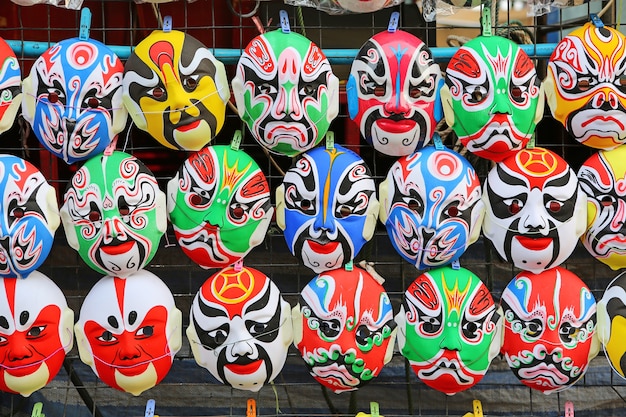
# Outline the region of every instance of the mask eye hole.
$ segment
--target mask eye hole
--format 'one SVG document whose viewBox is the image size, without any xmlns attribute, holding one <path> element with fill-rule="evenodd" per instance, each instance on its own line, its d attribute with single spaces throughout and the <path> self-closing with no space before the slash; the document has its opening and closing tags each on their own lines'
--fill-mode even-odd
<svg viewBox="0 0 626 417">
<path fill-rule="evenodd" d="M 17 219 L 24 217 L 24 210 L 21 208 L 15 208 L 12 213 L 13 217 Z"/>
<path fill-rule="evenodd" d="M 100 213 L 98 211 L 92 210 L 89 214 L 88 216 L 89 220 L 93 222 L 100 221 L 101 219 Z"/>
<path fill-rule="evenodd" d="M 614 201 L 612 197 L 607 195 L 606 195 L 602 197 L 600 201 L 601 206 L 606 207 L 610 207 L 612 206 Z"/>
<path fill-rule="evenodd" d="M 520 212 L 522 208 L 522 207 L 520 203 L 518 200 L 514 200 L 510 203 L 509 208 L 509 212 L 512 214 L 516 214 Z"/>
<path fill-rule="evenodd" d="M 195 205 L 200 205 L 202 202 L 202 197 L 197 194 L 193 194 L 190 198 L 191 203 Z"/>
<path fill-rule="evenodd" d="M 311 201 L 306 199 L 302 200 L 300 205 L 302 209 L 306 209 L 304 210 L 310 209 L 311 205 Z"/>
<path fill-rule="evenodd" d="M 511 94 L 513 98 L 519 98 L 522 96 L 522 92 L 521 88 L 517 87 L 513 87 L 511 90 Z"/>
<path fill-rule="evenodd" d="M 448 208 L 448 212 L 447 214 L 451 217 L 456 217 L 459 215 L 459 211 L 458 207 L 454 206 L 452 206 Z"/>
<path fill-rule="evenodd" d="M 420 89 L 417 87 L 411 87 L 409 91 L 409 96 L 414 99 L 415 99 L 419 98 L 422 94 Z"/>
<path fill-rule="evenodd" d="M 48 94 L 48 101 L 51 103 L 56 103 L 59 101 L 59 97 L 57 93 L 53 92 L 52 92 Z"/>
<path fill-rule="evenodd" d="M 244 215 L 244 209 L 241 207 L 237 207 L 233 209 L 233 216 L 237 219 L 241 219 Z"/>
<path fill-rule="evenodd" d="M 87 100 L 87 104 L 89 107 L 94 109 L 99 107 L 100 103 L 100 101 L 95 97 L 91 97 Z"/>
<path fill-rule="evenodd" d="M 197 80 L 193 78 L 189 77 L 183 81 L 184 88 L 185 87 L 191 90 L 195 89 L 197 86 Z"/>
<path fill-rule="evenodd" d="M 165 92 L 164 91 L 163 89 L 159 87 L 155 87 L 152 92 L 153 97 L 159 99 L 163 97 Z"/>
<path fill-rule="evenodd" d="M 591 86 L 589 80 L 581 80 L 578 82 L 578 86 L 579 90 L 583 91 L 587 91 L 589 90 Z"/>
<path fill-rule="evenodd" d="M 479 88 L 477 87 L 472 93 L 472 97 L 474 101 L 478 102 L 482 101 L 483 97 L 483 95 Z"/>
<path fill-rule="evenodd" d="M 374 95 L 377 97 L 381 97 L 385 95 L 385 91 L 384 87 L 380 86 L 379 86 L 374 89 Z"/>
</svg>

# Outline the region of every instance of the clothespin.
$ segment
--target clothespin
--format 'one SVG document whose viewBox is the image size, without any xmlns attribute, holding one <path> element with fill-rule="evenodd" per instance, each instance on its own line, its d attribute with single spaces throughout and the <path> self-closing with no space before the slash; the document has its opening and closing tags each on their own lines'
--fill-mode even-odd
<svg viewBox="0 0 626 417">
<path fill-rule="evenodd" d="M 391 14 L 388 26 L 388 32 L 393 33 L 397 32 L 399 21 L 399 12 L 395 11 Z"/>
<path fill-rule="evenodd" d="M 438 135 L 440 134 L 435 133 L 433 136 L 433 143 L 436 150 L 442 150 L 445 148 L 442 141 L 440 136 Z"/>
<path fill-rule="evenodd" d="M 564 417 L 574 417 L 574 408 L 573 403 L 572 401 L 569 401 L 565 402 L 565 412 Z"/>
<path fill-rule="evenodd" d="M 280 22 L 281 28 L 283 33 L 287 34 L 290 33 L 290 27 L 289 18 L 287 12 L 284 10 L 280 10 L 279 13 Z"/>
<path fill-rule="evenodd" d="M 596 28 L 600 28 L 604 27 L 604 25 L 601 19 L 597 14 L 593 13 L 591 14 L 590 15 L 590 19 Z"/>
<path fill-rule="evenodd" d="M 330 131 L 329 130 L 326 134 L 325 139 L 326 149 L 329 150 L 330 150 L 334 148 L 334 132 Z"/>
<path fill-rule="evenodd" d="M 358 417 L 385 417 L 380 415 L 379 410 L 379 406 L 377 402 L 370 402 L 370 414 L 366 414 L 362 412 L 360 412 L 355 416 Z"/>
<path fill-rule="evenodd" d="M 172 31 L 172 16 L 165 16 L 163 20 L 163 32 L 167 33 Z"/>
<path fill-rule="evenodd" d="M 460 263 L 458 259 L 456 260 L 454 260 L 451 264 L 451 268 L 454 270 L 459 270 L 460 268 Z"/>
<path fill-rule="evenodd" d="M 256 402 L 254 399 L 250 398 L 247 401 L 246 413 L 246 417 L 255 417 L 257 416 L 256 407 Z"/>
<path fill-rule="evenodd" d="M 240 259 L 234 263 L 233 268 L 235 271 L 236 272 L 241 272 L 241 271 L 243 268 L 243 259 Z"/>
<path fill-rule="evenodd" d="M 535 133 L 533 132 L 529 140 L 526 145 L 526 149 L 533 149 L 535 146 Z"/>
<path fill-rule="evenodd" d="M 154 417 L 155 405 L 155 400 L 153 399 L 148 399 L 146 405 L 144 417 Z"/>
<path fill-rule="evenodd" d="M 233 135 L 233 137 L 230 145 L 232 150 L 238 151 L 242 140 L 242 134 L 240 130 L 236 130 Z"/>
<path fill-rule="evenodd" d="M 481 18 L 482 36 L 492 36 L 492 17 L 491 8 L 489 4 L 484 4 L 482 10 Z"/>
<path fill-rule="evenodd" d="M 481 401 L 479 400 L 473 400 L 473 411 L 469 413 L 467 413 L 462 417 L 483 417 L 483 413 Z"/>
<path fill-rule="evenodd" d="M 344 267 L 346 271 L 352 271 L 353 269 L 353 260 L 350 260 L 350 261 L 346 263 Z"/>
<path fill-rule="evenodd" d="M 79 32 L 79 39 L 85 40 L 89 39 L 91 19 L 92 15 L 89 8 L 83 8 L 81 11 L 80 23 Z"/>
<path fill-rule="evenodd" d="M 107 156 L 111 156 L 112 154 L 115 150 L 117 143 L 117 137 L 116 135 L 113 139 L 107 146 L 103 152 L 104 155 Z"/>
<path fill-rule="evenodd" d="M 43 407 L 43 403 L 42 402 L 38 402 L 33 405 L 31 416 L 32 417 L 45 417 L 45 413 L 44 415 L 42 411 Z"/>
</svg>

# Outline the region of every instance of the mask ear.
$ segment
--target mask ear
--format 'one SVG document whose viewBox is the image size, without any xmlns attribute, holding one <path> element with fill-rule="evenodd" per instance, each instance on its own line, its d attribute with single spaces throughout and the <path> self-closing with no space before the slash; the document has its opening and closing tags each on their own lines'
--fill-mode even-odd
<svg viewBox="0 0 626 417">
<path fill-rule="evenodd" d="M 329 100 L 328 108 L 326 117 L 328 121 L 332 121 L 338 116 L 339 112 L 339 80 L 337 76 L 331 73 L 329 76 L 328 84 Z"/>
<path fill-rule="evenodd" d="M 356 82 L 354 76 L 350 75 L 346 84 L 346 92 L 348 109 L 349 117 L 353 120 L 355 119 L 358 113 L 358 94 Z"/>
<path fill-rule="evenodd" d="M 68 307 L 63 310 L 61 317 L 60 330 L 60 335 L 62 346 L 67 354 L 73 347 L 74 339 L 74 314 L 73 310 Z"/>
<path fill-rule="evenodd" d="M 453 127 L 455 122 L 455 117 L 452 104 L 452 98 L 448 86 L 444 84 L 440 90 L 441 102 L 446 123 L 449 127 Z"/>
<path fill-rule="evenodd" d="M 46 196 L 45 202 L 48 214 L 50 212 L 50 218 L 48 218 L 48 225 L 53 235 L 56 230 L 60 224 L 60 220 L 58 203 L 55 189 L 51 186 L 49 186 Z"/>
<path fill-rule="evenodd" d="M 93 368 L 94 366 L 93 354 L 90 346 L 80 324 L 81 323 L 76 323 L 74 327 L 75 338 L 78 349 L 81 362 Z"/>
<path fill-rule="evenodd" d="M 575 223 L 576 231 L 576 236 L 582 236 L 586 232 L 587 228 L 587 201 L 588 197 L 581 189 L 580 185 L 578 185 L 578 194 L 576 202 L 576 206 L 575 211 L 573 215 Z"/>
<path fill-rule="evenodd" d="M 241 119 L 245 121 L 249 118 L 245 117 L 245 105 L 243 89 L 243 81 L 238 73 L 235 77 L 231 82 L 232 91 L 234 96 L 238 114 Z"/>
<path fill-rule="evenodd" d="M 386 364 L 391 361 L 394 352 L 396 336 L 398 328 L 396 327 L 392 332 L 390 336 L 389 340 L 383 361 L 385 361 L 382 363 Z"/>
<path fill-rule="evenodd" d="M 285 212 L 284 193 L 284 185 L 282 184 L 276 188 L 276 194 L 276 222 L 279 228 L 284 231 L 285 229 L 285 217 L 284 210 Z"/>
<path fill-rule="evenodd" d="M 292 316 L 292 309 L 290 305 L 287 301 L 283 300 L 281 302 L 281 326 L 284 326 L 283 333 L 283 345 L 287 346 L 293 343 L 294 337 L 293 323 Z"/>
<path fill-rule="evenodd" d="M 216 68 L 214 81 L 217 88 L 217 91 L 222 101 L 225 103 L 229 100 L 231 96 L 224 64 L 216 59 L 212 61 Z"/>
<path fill-rule="evenodd" d="M 367 241 L 368 241 L 372 238 L 375 231 L 380 210 L 380 204 L 376 198 L 374 194 L 373 195 L 366 216 L 366 220 L 363 227 L 362 237 Z"/>
<path fill-rule="evenodd" d="M 293 344 L 297 347 L 301 342 L 303 337 L 302 316 L 299 303 L 292 308 L 291 312 L 292 316 L 293 336 Z"/>
<path fill-rule="evenodd" d="M 385 224 L 388 218 L 387 212 L 388 190 L 388 180 L 386 179 L 380 183 L 379 188 L 379 196 L 380 200 L 379 205 L 379 215 L 378 217 L 382 224 Z"/>
<path fill-rule="evenodd" d="M 596 318 L 597 322 L 596 327 L 596 333 L 600 342 L 605 345 L 607 344 L 610 338 L 611 325 L 607 310 L 606 309 L 606 305 L 604 300 L 601 300 L 596 303 Z"/>
<path fill-rule="evenodd" d="M 467 245 L 468 246 L 477 241 L 480 235 L 481 229 L 485 214 L 485 205 L 484 200 L 480 199 L 482 200 L 478 201 L 473 209 L 474 219 L 472 219 L 472 228 Z"/>
<path fill-rule="evenodd" d="M 496 328 L 489 350 L 488 357 L 490 362 L 499 354 L 504 342 L 503 313 L 502 307 L 498 306 L 494 315 L 495 324 Z"/>
<path fill-rule="evenodd" d="M 128 91 L 128 86 L 132 81 L 127 81 L 128 74 L 124 75 L 123 88 L 123 92 L 122 101 L 130 116 L 135 125 L 140 129 L 147 132 L 147 121 L 144 115 L 143 111 L 135 101 L 129 96 Z"/>
<path fill-rule="evenodd" d="M 155 208 L 157 227 L 160 233 L 165 233 L 167 229 L 167 217 L 166 196 L 164 192 L 159 189 L 157 192 L 156 201 L 156 206 Z"/>
<path fill-rule="evenodd" d="M 556 102 L 556 94 L 554 82 L 552 77 L 550 74 L 552 70 L 548 69 L 549 73 L 547 77 L 543 80 L 541 84 L 541 88 L 545 97 L 545 101 L 546 101 L 553 117 L 555 116 L 556 108 L 557 107 Z"/>
<path fill-rule="evenodd" d="M 61 207 L 60 211 L 60 215 L 67 242 L 74 250 L 79 251 L 79 243 L 77 238 L 77 234 L 67 208 L 67 203 Z"/>
<path fill-rule="evenodd" d="M 34 116 L 36 104 L 36 94 L 32 93 L 34 88 L 32 78 L 33 80 L 34 75 L 33 75 L 34 69 L 29 76 L 22 80 L 22 92 L 25 93 L 21 101 L 22 117 L 32 125 L 34 120 Z"/>
<path fill-rule="evenodd" d="M 182 345 L 182 313 L 178 308 L 173 308 L 170 313 L 170 316 L 167 328 L 168 334 L 168 343 L 172 356 L 176 353 L 181 349 Z"/>
<path fill-rule="evenodd" d="M 544 114 L 546 97 L 545 88 L 545 86 L 543 82 L 540 85 L 540 90 L 537 105 L 535 114 L 534 121 L 535 124 L 539 123 L 542 119 Z"/>
<path fill-rule="evenodd" d="M 190 323 L 186 330 L 186 335 L 195 360 L 200 366 L 207 366 L 202 360 L 202 355 L 200 351 L 200 345 L 199 338 L 196 332 L 195 327 L 193 324 L 193 317 L 190 318 Z"/>
</svg>

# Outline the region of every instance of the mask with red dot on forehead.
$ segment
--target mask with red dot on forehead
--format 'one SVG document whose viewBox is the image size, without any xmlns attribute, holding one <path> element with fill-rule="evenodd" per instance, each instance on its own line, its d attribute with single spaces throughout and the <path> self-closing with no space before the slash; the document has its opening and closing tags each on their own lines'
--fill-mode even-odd
<svg viewBox="0 0 626 417">
<path fill-rule="evenodd" d="M 22 100 L 21 75 L 20 67 L 17 58 L 11 48 L 4 39 L 0 38 L 0 134 L 10 129 L 13 125 Z"/>
</svg>

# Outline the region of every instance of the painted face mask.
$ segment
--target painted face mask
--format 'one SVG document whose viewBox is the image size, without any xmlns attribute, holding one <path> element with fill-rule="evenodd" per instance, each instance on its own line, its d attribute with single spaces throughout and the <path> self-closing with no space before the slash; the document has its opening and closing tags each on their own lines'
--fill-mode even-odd
<svg viewBox="0 0 626 417">
<path fill-rule="evenodd" d="M 21 73 L 19 63 L 10 46 L 0 37 L 0 134 L 10 129 L 13 125 L 22 100 Z"/>
<path fill-rule="evenodd" d="M 595 334 L 596 322 L 596 302 L 589 289 L 579 277 L 564 268 L 556 267 L 537 274 L 530 273 L 525 271 L 517 275 L 508 285 L 502 293 L 501 302 L 504 318 L 504 339 L 502 351 L 511 369 L 524 385 L 548 394 L 566 389 L 576 383 L 585 373 L 589 363 L 598 353 L 600 344 Z"/>
<path fill-rule="evenodd" d="M 300 259 L 302 263 L 316 273 L 338 268 L 354 259 L 363 246 L 373 235 L 378 217 L 379 205 L 376 195 L 375 183 L 365 162 L 355 153 L 336 144 L 331 150 L 320 147 L 311 150 L 302 155 L 285 174 L 283 182 L 278 188 L 276 194 L 276 220 L 278 225 L 284 232 L 284 236 L 291 253 Z"/>
<path fill-rule="evenodd" d="M 94 40 L 73 38 L 58 42 L 42 54 L 34 63 L 29 76 L 24 80 L 22 110 L 24 118 L 31 124 L 33 132 L 41 144 L 53 154 L 69 164 L 85 160 L 102 152 L 126 125 L 127 111 L 122 102 L 123 63 L 106 45 Z"/>
<path fill-rule="evenodd" d="M 293 308 L 294 326 L 294 344 L 300 352 L 311 374 L 319 383 L 337 393 L 356 390 L 378 376 L 384 366 L 391 359 L 396 335 L 396 325 L 393 319 L 392 307 L 388 296 L 381 284 L 366 270 L 355 267 L 350 271 L 342 268 L 322 273 L 308 283 L 301 293 L 299 304 Z"/>
<path fill-rule="evenodd" d="M 525 52 L 511 40 L 497 36 L 480 36 L 468 42 L 457 51 L 446 67 L 445 87 L 441 90 L 443 108 L 447 124 L 453 129 L 464 146 L 471 152 L 481 157 L 499 162 L 526 146 L 535 130 L 536 125 L 543 116 L 544 104 L 543 91 L 533 63 Z"/>
<path fill-rule="evenodd" d="M 470 388 L 478 383 L 486 373 L 491 362 L 499 352 L 501 345 L 501 312 L 497 308 L 488 289 L 477 276 L 464 268 L 454 269 L 446 266 L 432 270 L 421 275 L 408 287 L 400 311 L 395 318 L 399 328 L 398 337 L 398 346 L 403 356 L 408 359 L 413 370 L 422 382 L 432 388 L 450 395 Z"/>
<path fill-rule="evenodd" d="M 156 178 L 144 164 L 136 158 L 123 152 L 116 151 L 109 155 L 104 155 L 88 160 L 73 176 L 64 197 L 64 204 L 61 209 L 61 217 L 69 245 L 77 251 L 82 259 L 94 270 L 104 274 L 120 277 L 125 277 L 145 267 L 155 255 L 161 238 L 167 227 L 165 195 L 159 188 Z"/>
<path fill-rule="evenodd" d="M 482 229 L 484 234 L 503 258 L 520 269 L 537 273 L 561 264 L 570 256 L 586 227 L 586 197 L 579 184 L 575 173 L 563 159 L 553 152 L 543 148 L 536 147 L 532 149 L 525 149 L 497 164 L 489 173 L 485 181 L 483 195 L 486 207 L 486 213 Z"/>
<path fill-rule="evenodd" d="M 202 286 L 193 301 L 190 313 L 190 322 L 187 333 L 195 360 L 221 382 L 238 389 L 256 392 L 273 380 L 282 370 L 293 336 L 290 305 L 282 297 L 277 286 L 264 274 L 254 269 L 244 267 L 238 271 L 233 268 L 226 268 L 210 277 Z"/>
<path fill-rule="evenodd" d="M 403 258 L 420 269 L 442 266 L 457 260 L 479 236 L 481 223 L 485 212 L 480 182 L 474 169 L 466 159 L 457 153 L 446 148 L 439 149 L 429 146 L 409 156 L 401 157 L 392 165 L 385 180 L 380 185 L 380 220 L 385 226 L 394 248 Z"/>
<path fill-rule="evenodd" d="M 0 390 L 11 393 L 18 393 L 26 397 L 48 384 L 58 373 L 68 352 L 73 348 L 73 335 L 74 313 L 67 305 L 66 300 L 60 288 L 50 279 L 38 271 L 33 271 L 27 279 L 0 278 L 0 355 L 2 359 L 0 366 Z"/>
<path fill-rule="evenodd" d="M 597 304 L 597 313 L 598 319 L 597 330 L 600 342 L 603 345 L 605 354 L 611 366 L 616 373 L 623 378 L 626 378 L 626 346 L 623 339 L 626 335 L 626 273 L 622 273 L 609 283 L 601 299 Z"/>
<path fill-rule="evenodd" d="M 209 143 L 222 129 L 225 119 L 226 104 L 230 96 L 224 65 L 214 57 L 208 48 L 195 38 L 182 32 L 174 30 L 167 32 L 156 30 L 138 44 L 127 61 L 124 69 L 123 90 L 123 99 L 133 121 L 140 129 L 146 131 L 161 144 L 172 149 L 197 151 Z"/>
<path fill-rule="evenodd" d="M 58 204 L 54 188 L 47 183 L 45 178 L 35 166 L 20 158 L 10 155 L 0 155 L 0 212 L 2 216 L 0 223 L 0 277 L 24 278 L 41 266 L 48 256 L 53 244 L 55 232 L 60 223 Z"/>
<path fill-rule="evenodd" d="M 626 267 L 626 189 L 623 184 L 626 180 L 626 147 L 621 146 L 607 151 L 602 150 L 597 152 L 582 165 L 578 173 L 578 177 L 583 191 L 587 196 L 587 228 L 582 238 L 583 244 L 592 256 L 615 270 Z"/>
<path fill-rule="evenodd" d="M 560 122 L 574 139 L 589 147 L 603 149 L 612 149 L 626 142 L 626 85 L 622 85 L 620 81 L 626 74 L 626 37 L 620 32 L 610 27 L 597 28 L 590 22 L 571 32 L 558 43 L 548 62 L 547 76 L 543 83 L 545 87 L 547 102 L 553 117 Z"/>
<path fill-rule="evenodd" d="M 169 182 L 167 188 L 167 203 L 168 213 L 178 242 L 184 253 L 202 268 L 224 267 L 232 264 L 241 259 L 264 240 L 274 209 L 271 205 L 269 187 L 264 174 L 254 160 L 242 150 L 233 150 L 230 146 L 216 145 L 202 149 L 186 160 L 177 173 Z"/>
<path fill-rule="evenodd" d="M 173 296 L 169 289 L 157 276 L 146 270 L 142 270 L 124 278 L 106 276 L 100 279 L 89 292 L 83 301 L 78 321 L 74 327 L 76 339 L 81 361 L 92 368 L 93 372 L 107 385 L 121 391 L 127 392 L 136 396 L 160 383 L 170 370 L 174 356 L 182 346 L 182 313 L 176 308 Z"/>
<path fill-rule="evenodd" d="M 437 124 L 442 117 L 441 101 L 439 93 L 443 80 L 439 66 L 435 63 L 428 47 L 414 35 L 398 30 L 394 32 L 385 31 L 374 35 L 362 46 L 353 62 L 346 89 L 348 100 L 349 115 L 359 127 L 362 136 L 378 151 L 387 155 L 395 156 L 408 155 L 421 148 L 431 140 Z"/>
<path fill-rule="evenodd" d="M 322 50 L 307 38 L 294 32 L 284 33 L 280 29 L 262 34 L 253 39 L 244 50 L 237 66 L 237 73 L 231 84 L 240 117 L 247 125 L 255 140 L 271 152 L 289 156 L 294 156 L 312 148 L 319 143 L 326 133 L 332 120 L 337 116 L 339 107 L 339 82 Z"/>
</svg>

